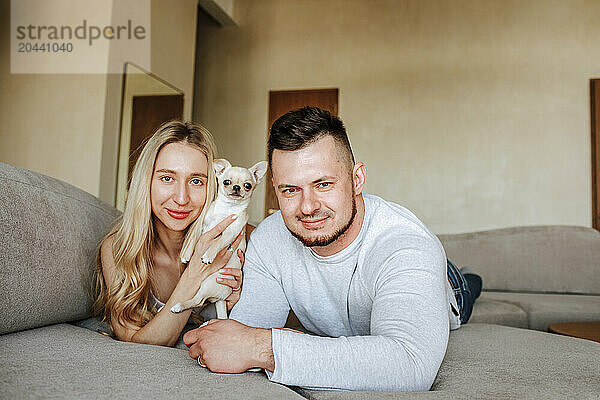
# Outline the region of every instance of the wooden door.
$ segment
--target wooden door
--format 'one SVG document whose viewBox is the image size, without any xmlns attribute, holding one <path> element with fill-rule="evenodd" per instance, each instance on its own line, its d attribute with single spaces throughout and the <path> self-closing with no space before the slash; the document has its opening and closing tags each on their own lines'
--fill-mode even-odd
<svg viewBox="0 0 600 400">
<path fill-rule="evenodd" d="M 183 109 L 184 99 L 183 94 L 176 94 L 174 95 L 162 95 L 134 96 L 132 106 L 132 120 L 130 146 L 129 162 L 128 183 L 130 181 L 131 173 L 136 161 L 147 138 L 153 135 L 157 128 L 165 122 L 175 119 L 181 120 L 183 117 Z"/>
<path fill-rule="evenodd" d="M 591 103 L 591 137 L 592 171 L 592 225 L 595 229 L 600 230 L 600 79 L 592 79 L 590 83 Z"/>
<path fill-rule="evenodd" d="M 336 88 L 332 89 L 293 90 L 281 91 L 269 91 L 269 118 L 268 127 L 269 131 L 274 121 L 287 112 L 305 106 L 315 106 L 327 110 L 337 117 L 338 113 L 338 101 L 339 89 Z M 273 213 L 279 209 L 277 200 L 272 183 L 272 175 L 269 169 L 265 180 L 266 184 L 265 217 Z"/>
</svg>

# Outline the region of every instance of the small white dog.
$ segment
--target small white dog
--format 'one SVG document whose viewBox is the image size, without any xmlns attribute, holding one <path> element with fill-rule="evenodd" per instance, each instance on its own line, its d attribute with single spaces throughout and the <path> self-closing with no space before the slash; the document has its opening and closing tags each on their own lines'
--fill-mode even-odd
<svg viewBox="0 0 600 400">
<path fill-rule="evenodd" d="M 217 198 L 210 206 L 204 218 L 202 233 L 211 229 L 229 215 L 236 214 L 238 218 L 223 231 L 222 235 L 212 243 L 202 256 L 202 263 L 211 264 L 220 250 L 231 244 L 245 227 L 248 220 L 247 208 L 255 188 L 261 181 L 267 171 L 267 161 L 259 162 L 250 168 L 234 167 L 225 159 L 216 159 L 213 164 L 218 182 Z M 215 304 L 218 319 L 227 319 L 226 299 L 232 292 L 231 287 L 217 283 L 215 278 L 224 276 L 216 272 L 203 281 L 201 287 L 192 299 L 174 305 L 170 310 L 176 314 L 190 308 L 203 306 L 206 300 Z M 193 246 L 184 247 L 181 258 L 183 263 L 188 263 L 193 251 Z M 231 268 L 241 268 L 241 263 L 237 255 L 233 254 L 226 267 Z M 237 248 L 245 252 L 246 244 L 245 237 Z M 194 245 L 200 236 L 196 234 Z"/>
</svg>

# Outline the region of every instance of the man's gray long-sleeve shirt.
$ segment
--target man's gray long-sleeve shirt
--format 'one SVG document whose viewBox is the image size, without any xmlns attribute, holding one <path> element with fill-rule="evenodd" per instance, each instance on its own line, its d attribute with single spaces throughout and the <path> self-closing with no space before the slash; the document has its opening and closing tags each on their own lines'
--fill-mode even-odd
<svg viewBox="0 0 600 400">
<path fill-rule="evenodd" d="M 461 323 L 450 307 L 458 308 L 447 278 L 445 253 L 438 239 L 407 209 L 374 196 L 364 194 L 365 216 L 360 233 L 350 246 L 332 256 L 322 257 L 303 245 L 289 233 L 279 212 L 265 219 L 253 233 L 247 248 L 242 296 L 232 311 L 230 318 L 251 326 L 265 328 L 280 328 L 285 325 L 290 306 L 304 327 L 315 335 L 302 334 L 278 329 L 272 329 L 272 341 L 275 364 L 274 373 L 267 372 L 272 381 L 306 388 L 393 391 L 425 391 L 430 389 L 445 354 L 449 331 Z"/>
</svg>

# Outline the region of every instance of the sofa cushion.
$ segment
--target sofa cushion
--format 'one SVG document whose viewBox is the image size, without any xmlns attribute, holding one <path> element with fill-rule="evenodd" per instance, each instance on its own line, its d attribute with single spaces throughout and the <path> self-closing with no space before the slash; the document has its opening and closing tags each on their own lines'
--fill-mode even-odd
<svg viewBox="0 0 600 400">
<path fill-rule="evenodd" d="M 0 163 L 0 249 L 0 327 L 0 334 L 61 322 L 84 318 L 89 315 L 91 275 L 97 248 L 100 241 L 118 215 L 118 211 L 85 192 L 61 181 L 30 171 Z"/>
<path fill-rule="evenodd" d="M 528 321 L 528 328 L 543 331 L 547 331 L 549 325 L 562 322 L 593 321 L 600 321 L 600 296 L 584 295 L 558 294 L 511 293 L 503 292 L 485 292 L 485 299 L 510 303 L 522 309 L 526 312 Z"/>
<path fill-rule="evenodd" d="M 523 328 L 528 328 L 528 321 L 526 312 L 518 306 L 509 302 L 491 299 L 487 297 L 487 293 L 484 291 L 475 303 L 469 323 L 482 323 L 495 324 Z"/>
<path fill-rule="evenodd" d="M 68 324 L 59 324 L 0 336 L 0 353 L 4 357 L 0 367 L 0 396 L 7 399 L 26 398 L 89 399 L 107 398 L 126 399 L 234 399 L 303 399 L 300 395 L 282 385 L 271 383 L 264 373 L 247 373 L 234 375 L 214 374 L 201 367 L 183 350 L 158 346 L 121 342 L 91 331 Z"/>
<path fill-rule="evenodd" d="M 304 391 L 300 392 L 312 399 L 325 400 L 350 399 L 447 399 L 451 398 L 508 399 L 534 398 L 538 399 L 589 399 L 596 398 L 600 392 L 600 373 L 597 368 L 600 357 L 600 344 L 595 342 L 535 331 L 495 325 L 468 323 L 459 329 L 451 332 L 447 352 L 430 392 L 412 393 L 352 392 L 334 392 Z"/>
<path fill-rule="evenodd" d="M 460 267 L 467 266 L 474 272 L 482 276 L 484 289 L 540 292 L 593 294 L 600 295 L 600 232 L 591 228 L 567 226 L 534 226 L 510 228 L 463 234 L 441 235 L 439 237 L 446 251 L 447 256 Z"/>
</svg>

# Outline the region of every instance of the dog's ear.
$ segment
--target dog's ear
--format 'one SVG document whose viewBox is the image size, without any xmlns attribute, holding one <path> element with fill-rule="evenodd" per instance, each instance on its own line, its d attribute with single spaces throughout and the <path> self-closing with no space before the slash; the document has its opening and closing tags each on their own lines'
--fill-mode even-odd
<svg viewBox="0 0 600 400">
<path fill-rule="evenodd" d="M 219 177 L 220 177 L 226 169 L 231 167 L 231 166 L 230 162 L 225 159 L 215 159 L 213 162 L 213 168 L 218 178 Z"/>
<path fill-rule="evenodd" d="M 256 183 L 257 184 L 259 184 L 266 173 L 268 164 L 267 161 L 262 161 L 257 163 L 249 169 L 249 170 L 253 176 Z"/>
</svg>

